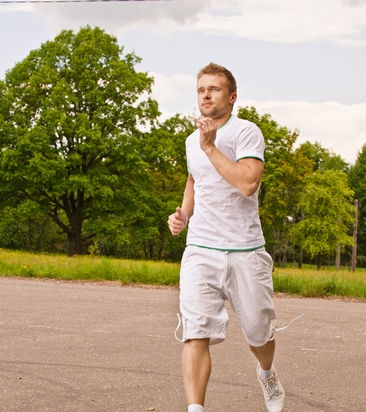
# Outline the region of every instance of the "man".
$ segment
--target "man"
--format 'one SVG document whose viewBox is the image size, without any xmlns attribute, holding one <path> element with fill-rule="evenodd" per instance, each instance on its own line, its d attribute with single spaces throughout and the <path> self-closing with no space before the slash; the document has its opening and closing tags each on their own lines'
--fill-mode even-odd
<svg viewBox="0 0 366 412">
<path fill-rule="evenodd" d="M 229 301 L 240 321 L 244 336 L 258 362 L 257 375 L 264 394 L 266 406 L 269 412 L 279 412 L 283 410 L 285 394 L 274 368 L 273 361 L 275 348 L 273 320 L 275 316 L 273 305 L 272 260 L 264 248 L 264 239 L 258 214 L 258 191 L 263 170 L 264 152 L 264 139 L 258 127 L 250 122 L 236 117 L 232 113 L 237 96 L 236 81 L 232 74 L 224 67 L 212 63 L 201 69 L 197 77 L 197 92 L 199 109 L 202 116 L 197 122 L 197 128 L 186 140 L 188 175 L 182 203 L 168 219 L 169 228 L 174 236 L 179 235 L 188 223 L 187 245 L 182 258 L 180 278 L 180 309 L 182 316 L 184 346 L 182 356 L 182 369 L 188 412 L 204 412 L 205 394 L 211 371 L 211 362 L 209 345 L 224 340 L 228 317 L 224 304 L 225 300 Z"/>
</svg>

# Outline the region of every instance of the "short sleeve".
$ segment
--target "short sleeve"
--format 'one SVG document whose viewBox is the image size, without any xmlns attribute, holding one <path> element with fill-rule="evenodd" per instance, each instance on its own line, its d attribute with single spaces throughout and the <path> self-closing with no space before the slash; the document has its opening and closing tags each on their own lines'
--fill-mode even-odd
<svg viewBox="0 0 366 412">
<path fill-rule="evenodd" d="M 264 138 L 262 133 L 258 126 L 250 122 L 246 124 L 238 135 L 237 139 L 236 150 L 236 161 L 245 158 L 256 158 L 260 160 L 264 161 L 264 153 L 265 147 Z"/>
</svg>

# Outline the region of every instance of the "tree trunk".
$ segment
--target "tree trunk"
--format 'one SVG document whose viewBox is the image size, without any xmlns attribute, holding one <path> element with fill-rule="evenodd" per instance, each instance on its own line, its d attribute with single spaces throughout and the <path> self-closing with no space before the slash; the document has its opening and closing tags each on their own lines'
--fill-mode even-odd
<svg viewBox="0 0 366 412">
<path fill-rule="evenodd" d="M 68 255 L 70 256 L 79 255 L 83 254 L 83 243 L 81 237 L 81 232 L 79 233 L 73 233 L 68 235 Z"/>
<path fill-rule="evenodd" d="M 317 270 L 320 270 L 322 266 L 322 255 L 320 254 L 318 254 L 316 259 L 317 263 Z"/>
<path fill-rule="evenodd" d="M 355 201 L 355 218 L 353 230 L 353 239 L 352 256 L 351 269 L 354 273 L 356 269 L 357 255 L 357 242 L 358 222 L 358 208 L 359 206 L 357 198 Z"/>
<path fill-rule="evenodd" d="M 298 268 L 300 268 L 301 270 L 303 263 L 303 251 L 302 247 L 300 247 L 299 256 Z"/>
<path fill-rule="evenodd" d="M 69 247 L 68 252 L 69 256 L 80 255 L 84 253 L 83 247 L 82 232 L 82 220 L 80 216 L 80 213 L 75 213 L 72 220 L 71 225 L 71 229 L 68 233 L 68 241 Z"/>
<path fill-rule="evenodd" d="M 340 263 L 341 249 L 341 245 L 337 245 L 336 247 L 336 251 L 335 268 L 336 270 L 340 270 Z"/>
</svg>

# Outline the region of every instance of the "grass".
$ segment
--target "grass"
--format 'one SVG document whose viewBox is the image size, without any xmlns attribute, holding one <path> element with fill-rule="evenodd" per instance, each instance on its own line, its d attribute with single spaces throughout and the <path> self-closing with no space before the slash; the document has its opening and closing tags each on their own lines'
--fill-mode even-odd
<svg viewBox="0 0 366 412">
<path fill-rule="evenodd" d="M 179 265 L 162 262 L 143 261 L 125 260 L 102 257 L 82 256 L 68 257 L 63 255 L 37 254 L 0 249 L 0 275 L 7 276 L 16 276 L 71 280 L 76 280 L 99 281 L 105 280 L 110 281 L 117 281 L 123 284 L 175 285 L 177 285 L 179 277 Z"/>
<path fill-rule="evenodd" d="M 313 297 L 336 296 L 366 299 L 366 268 L 360 268 L 353 272 L 347 269 L 342 269 L 337 271 L 333 268 L 326 268 L 319 270 L 311 268 L 298 269 L 296 268 L 276 268 L 273 276 L 275 291 L 294 295 L 298 295 L 306 297 Z"/>
<path fill-rule="evenodd" d="M 38 254 L 0 249 L 0 276 L 17 276 L 79 281 L 116 281 L 123 285 L 136 284 L 148 285 L 177 286 L 179 281 L 179 264 L 163 262 L 126 260 L 103 257 L 83 256 L 68 257 L 63 255 Z M 307 297 L 338 296 L 351 298 L 366 299 L 366 268 L 357 269 L 355 273 L 345 269 L 337 271 L 329 268 L 318 271 L 310 267 L 302 269 L 290 268 L 276 268 L 273 275 L 275 291 L 287 294 Z"/>
</svg>

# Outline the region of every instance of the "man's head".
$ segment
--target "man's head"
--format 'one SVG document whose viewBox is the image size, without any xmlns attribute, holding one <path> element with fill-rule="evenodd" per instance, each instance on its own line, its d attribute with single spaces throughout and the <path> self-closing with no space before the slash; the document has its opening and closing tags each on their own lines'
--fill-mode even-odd
<svg viewBox="0 0 366 412">
<path fill-rule="evenodd" d="M 237 97 L 237 88 L 235 79 L 229 70 L 223 67 L 213 63 L 211 63 L 200 70 L 197 76 L 197 94 L 199 110 L 204 117 L 214 118 L 218 125 L 225 123 L 230 116 Z"/>
<path fill-rule="evenodd" d="M 225 77 L 228 85 L 229 91 L 231 93 L 237 92 L 237 86 L 236 81 L 234 77 L 230 71 L 224 67 L 216 64 L 215 63 L 211 63 L 206 66 L 202 68 L 199 72 L 197 76 L 197 80 L 199 80 L 201 76 L 206 74 L 209 75 L 221 75 Z"/>
</svg>

